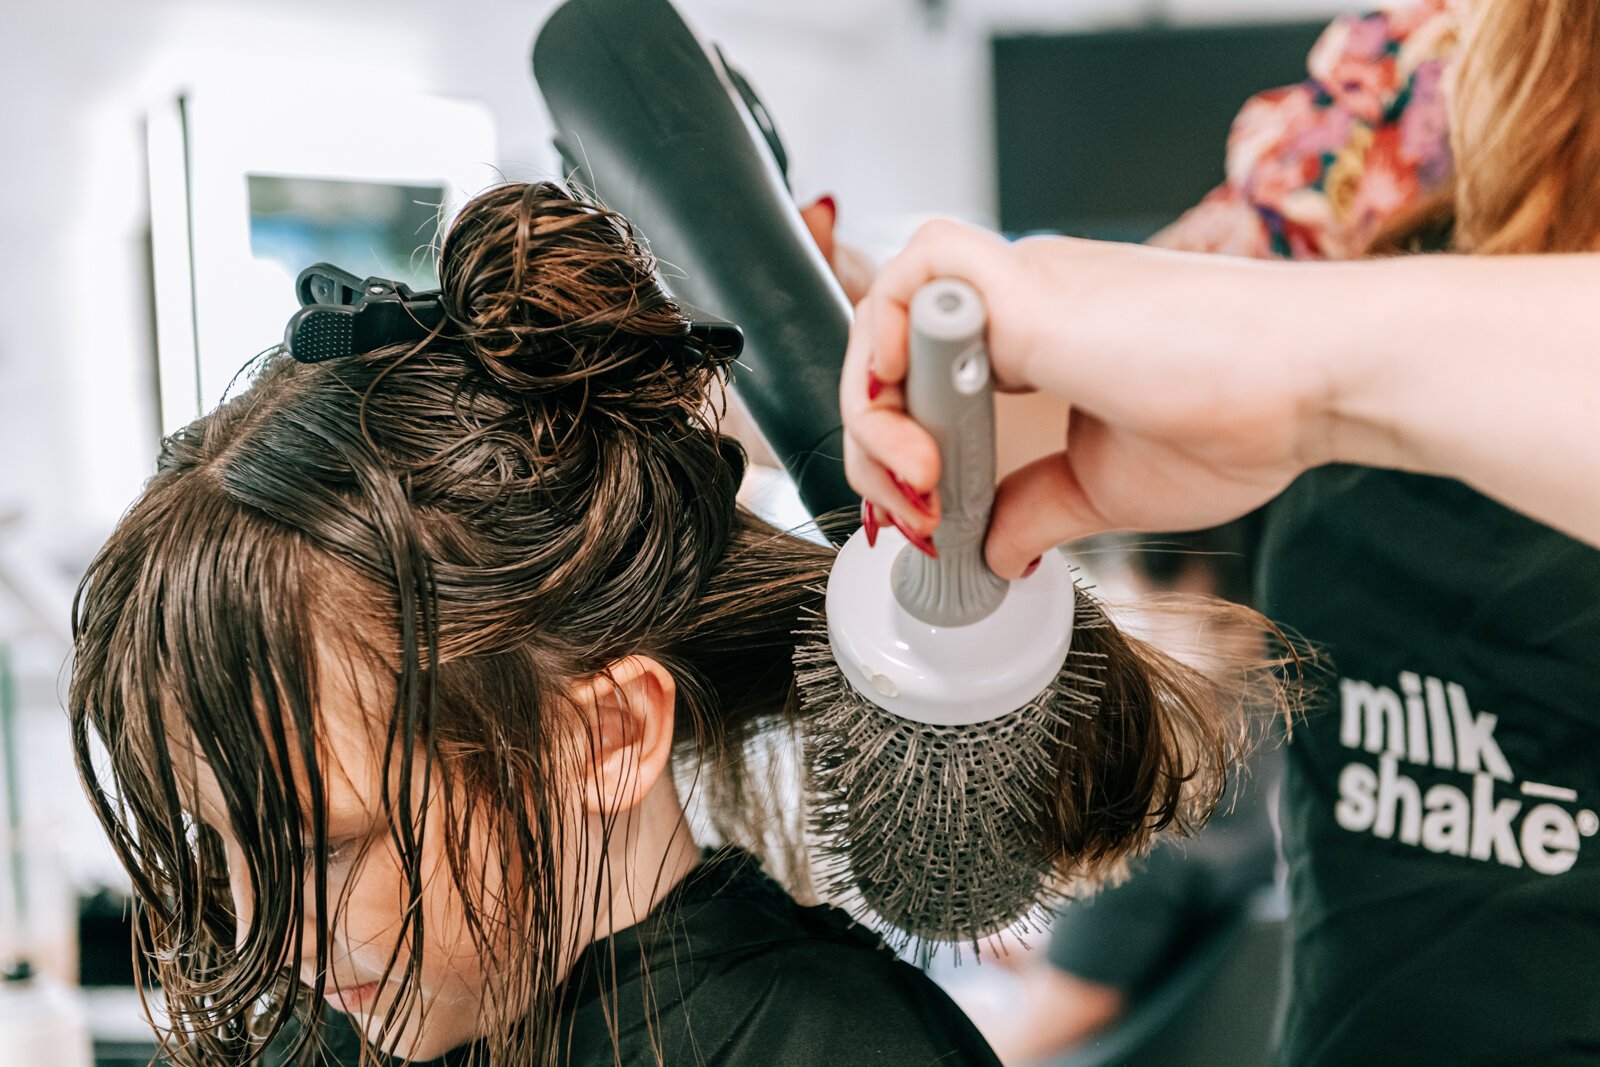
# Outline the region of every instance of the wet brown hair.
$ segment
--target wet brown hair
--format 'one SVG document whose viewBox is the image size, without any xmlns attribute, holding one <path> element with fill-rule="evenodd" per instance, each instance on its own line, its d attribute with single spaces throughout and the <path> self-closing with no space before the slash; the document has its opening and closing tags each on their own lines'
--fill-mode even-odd
<svg viewBox="0 0 1600 1067">
<path fill-rule="evenodd" d="M 132 882 L 143 917 L 140 950 L 153 964 L 172 1019 L 165 1053 L 181 1065 L 247 1062 L 323 989 L 303 989 L 284 968 L 304 955 L 303 915 L 330 916 L 323 750 L 317 708 L 319 656 L 332 640 L 388 681 L 385 705 L 368 708 L 393 794 L 382 799 L 411 902 L 391 972 L 406 990 L 385 1025 L 403 1016 L 421 963 L 422 814 L 434 800 L 477 950 L 526 982 L 489 992 L 485 1059 L 493 1065 L 549 1063 L 557 1050 L 560 964 L 575 950 L 557 906 L 566 841 L 548 798 L 574 795 L 577 758 L 568 686 L 633 653 L 659 659 L 677 682 L 680 759 L 719 834 L 772 856 L 796 843 L 771 829 L 793 817 L 773 803 L 766 772 L 744 757 L 758 733 L 798 720 L 793 650 L 820 604 L 832 551 L 769 527 L 736 504 L 744 452 L 718 430 L 715 409 L 729 356 L 697 342 L 625 219 L 557 184 L 510 184 L 477 196 L 455 220 L 439 256 L 447 322 L 427 340 L 307 366 L 270 352 L 244 391 L 164 441 L 157 472 L 91 564 L 74 607 L 76 657 L 69 706 L 79 772 Z M 1059 869 L 1075 877 L 1109 869 L 1168 823 L 1187 828 L 1204 821 L 1237 748 L 1242 704 L 1232 689 L 1105 628 L 1084 640 L 1105 659 L 1103 708 L 1075 725 L 1050 843 Z M 217 776 L 255 910 L 240 947 L 221 836 L 190 812 L 185 747 Z M 519 875 L 485 895 L 483 864 Z M 299 1055 L 315 1053 L 315 1024 L 299 1036 Z M 329 958 L 320 935 L 312 949 L 319 973 Z"/>
<path fill-rule="evenodd" d="M 417 901 L 421 882 L 412 768 L 449 764 L 441 780 L 454 878 L 465 892 L 475 884 L 464 836 L 472 814 L 490 817 L 492 851 L 504 870 L 524 871 L 503 900 L 474 902 L 481 950 L 505 954 L 495 925 L 523 924 L 521 973 L 536 976 L 525 1002 L 495 1005 L 507 1036 L 492 1062 L 529 1064 L 549 1048 L 559 929 L 554 903 L 561 833 L 541 799 L 575 787 L 561 745 L 564 685 L 631 653 L 647 652 L 673 672 L 679 696 L 679 738 L 704 742 L 707 791 L 724 796 L 741 792 L 740 740 L 792 703 L 791 635 L 832 560 L 828 550 L 775 530 L 735 505 L 744 454 L 708 413 L 728 357 L 690 340 L 688 319 L 660 287 L 652 260 L 620 217 L 549 183 L 499 187 L 473 200 L 455 221 L 441 252 L 441 281 L 451 321 L 431 340 L 309 366 L 270 353 L 245 391 L 164 441 L 157 472 L 90 566 L 75 607 L 76 663 L 69 704 L 80 769 L 146 914 L 144 944 L 173 1016 L 169 1054 L 184 1063 L 236 1062 L 288 1016 L 288 1000 L 262 1021 L 256 1005 L 279 989 L 282 966 L 301 955 L 301 912 L 329 916 L 321 760 L 315 704 L 318 636 L 352 640 L 394 680 L 392 709 L 370 708 L 395 767 L 391 827 Z M 239 951 L 219 837 L 187 815 L 182 780 L 166 752 L 189 738 L 223 785 L 234 837 L 243 844 L 256 913 Z M 110 749 L 109 775 L 94 765 L 91 728 Z M 284 767 L 305 766 L 305 797 Z M 420 910 L 412 908 L 407 933 L 416 947 Z"/>
</svg>

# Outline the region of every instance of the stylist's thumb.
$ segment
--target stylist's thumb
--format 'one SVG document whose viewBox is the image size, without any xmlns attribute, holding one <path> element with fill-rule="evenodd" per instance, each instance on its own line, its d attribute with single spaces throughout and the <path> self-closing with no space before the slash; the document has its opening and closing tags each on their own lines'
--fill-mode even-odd
<svg viewBox="0 0 1600 1067">
<path fill-rule="evenodd" d="M 1066 542 L 1111 528 L 1084 495 L 1065 451 L 1034 461 L 1012 473 L 998 485 L 986 545 L 986 558 L 991 569 L 1001 578 L 1014 579 L 1022 575 L 1038 557 Z"/>
</svg>

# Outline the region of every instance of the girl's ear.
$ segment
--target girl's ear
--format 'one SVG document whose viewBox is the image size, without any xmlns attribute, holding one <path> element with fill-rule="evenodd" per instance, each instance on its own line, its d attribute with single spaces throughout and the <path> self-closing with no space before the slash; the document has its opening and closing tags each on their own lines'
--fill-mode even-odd
<svg viewBox="0 0 1600 1067">
<path fill-rule="evenodd" d="M 673 676 L 656 659 L 636 654 L 617 661 L 602 672 L 579 683 L 574 694 L 585 714 L 589 731 L 590 769 L 585 799 L 587 810 L 594 814 L 615 814 L 631 810 L 644 798 L 666 770 L 672 749 L 676 691 Z"/>
</svg>

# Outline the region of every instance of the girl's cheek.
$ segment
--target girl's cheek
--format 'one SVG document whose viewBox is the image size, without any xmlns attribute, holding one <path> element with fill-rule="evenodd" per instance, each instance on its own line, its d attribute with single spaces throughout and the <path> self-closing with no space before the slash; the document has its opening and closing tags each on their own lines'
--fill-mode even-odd
<svg viewBox="0 0 1600 1067">
<path fill-rule="evenodd" d="M 253 896 L 250 889 L 247 864 L 242 849 L 231 843 L 224 843 L 230 890 L 234 906 L 235 922 L 235 948 L 243 950 L 253 918 Z"/>
<path fill-rule="evenodd" d="M 340 909 L 328 934 L 331 957 L 343 956 L 360 966 L 362 975 L 376 976 L 387 962 L 404 931 L 407 906 L 406 881 L 393 857 L 380 847 L 374 847 L 350 868 L 329 870 L 328 897 L 331 906 L 337 902 Z"/>
</svg>

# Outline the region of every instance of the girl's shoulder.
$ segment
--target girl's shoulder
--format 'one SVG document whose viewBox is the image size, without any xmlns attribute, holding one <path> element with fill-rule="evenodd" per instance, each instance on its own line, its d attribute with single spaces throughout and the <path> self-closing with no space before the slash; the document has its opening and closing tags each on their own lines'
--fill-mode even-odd
<svg viewBox="0 0 1600 1067">
<path fill-rule="evenodd" d="M 878 937 L 833 906 L 801 906 L 746 853 L 726 849 L 706 860 L 645 922 L 593 946 L 573 998 L 572 1063 L 611 1064 L 619 1051 L 625 1063 L 665 1054 L 662 1062 L 739 1067 L 780 1063 L 797 1067 L 865 1063 L 902 1067 L 938 1063 L 947 1067 L 991 1067 L 998 1062 L 974 1027 L 931 979 L 893 954 Z M 606 1012 L 617 1022 L 622 1048 L 612 1046 Z"/>
<path fill-rule="evenodd" d="M 924 973 L 882 948 L 824 934 L 773 944 L 738 961 L 694 991 L 685 1014 L 699 1046 L 726 1049 L 729 1055 L 707 1057 L 706 1063 L 741 1067 L 779 1063 L 801 1067 L 864 1064 L 888 1067 L 998 1067 L 999 1062 L 983 1037 L 943 990 Z"/>
</svg>

